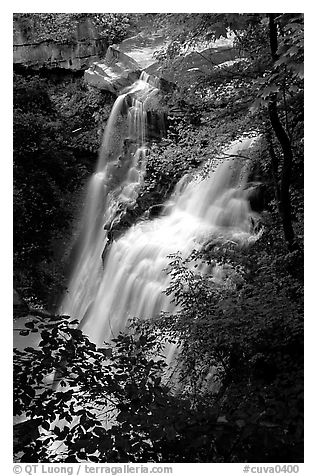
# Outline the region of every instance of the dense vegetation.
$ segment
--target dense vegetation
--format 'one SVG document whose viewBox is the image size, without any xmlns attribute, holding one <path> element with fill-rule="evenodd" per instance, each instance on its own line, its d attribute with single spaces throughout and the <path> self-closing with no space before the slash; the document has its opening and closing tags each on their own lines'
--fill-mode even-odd
<svg viewBox="0 0 317 476">
<path fill-rule="evenodd" d="M 103 127 L 111 108 L 112 100 L 106 93 L 88 89 L 81 78 L 56 79 L 52 80 L 36 75 L 16 73 L 14 77 L 14 218 L 14 273 L 15 285 L 25 298 L 33 303 L 54 304 L 54 299 L 63 289 L 65 284 L 63 254 L 73 227 L 73 221 L 82 205 L 82 189 L 84 181 L 93 170 L 99 148 Z"/>
<path fill-rule="evenodd" d="M 88 13 L 18 13 L 13 15 L 14 25 L 14 32 L 21 31 L 25 39 L 29 39 L 33 42 L 54 42 L 64 44 L 76 43 L 81 25 L 88 24 L 94 31 L 97 38 L 106 40 L 108 44 L 119 42 L 125 37 L 130 23 L 129 15 L 117 13 L 109 14 L 96 13 L 92 14 Z M 18 23 L 19 28 L 15 27 Z"/>
<path fill-rule="evenodd" d="M 135 215 L 140 216 L 149 206 L 163 202 L 178 179 L 212 157 L 219 156 L 223 147 L 244 132 L 260 134 L 262 138 L 254 154 L 254 165 L 251 178 L 265 182 L 265 199 L 259 210 L 259 237 L 245 247 L 224 238 L 207 241 L 201 252 L 194 254 L 188 259 L 214 266 L 223 265 L 227 277 L 224 284 L 218 285 L 192 267 L 178 254 L 170 257 L 171 286 L 166 291 L 181 307 L 176 315 L 164 314 L 152 321 L 132 321 L 130 331 L 98 350 L 67 316 L 42 317 L 40 312 L 21 332 L 25 334 L 41 332 L 40 348 L 15 351 L 15 415 L 25 414 L 37 423 L 37 436 L 26 445 L 17 447 L 18 457 L 23 462 L 59 461 L 126 462 L 298 462 L 303 460 L 303 73 L 303 21 L 301 15 L 263 15 L 165 14 L 148 16 L 150 21 L 175 33 L 168 50 L 159 53 L 164 66 L 173 69 L 184 52 L 203 40 L 209 41 L 234 32 L 236 47 L 242 60 L 228 63 L 219 71 L 211 66 L 209 71 L 197 73 L 194 83 L 180 82 L 178 89 L 167 98 L 170 110 L 180 109 L 181 114 L 170 114 L 168 137 L 151 148 L 145 184 L 138 199 Z M 63 93 L 42 79 L 17 77 L 15 98 L 16 234 L 16 262 L 20 283 L 26 282 L 38 298 L 45 300 L 44 278 L 39 269 L 53 255 L 52 241 L 56 234 L 64 234 L 73 211 L 69 201 L 91 169 L 97 148 L 98 129 L 107 116 L 107 97 L 78 83 L 70 83 Z M 173 379 L 165 378 L 166 365 L 160 355 L 165 344 L 179 345 L 177 371 Z M 86 126 L 86 136 L 71 135 L 71 131 Z M 54 390 L 47 380 L 56 370 L 55 385 Z M 56 454 L 51 447 L 53 443 L 61 448 Z M 94 155 L 85 155 L 89 148 Z"/>
</svg>

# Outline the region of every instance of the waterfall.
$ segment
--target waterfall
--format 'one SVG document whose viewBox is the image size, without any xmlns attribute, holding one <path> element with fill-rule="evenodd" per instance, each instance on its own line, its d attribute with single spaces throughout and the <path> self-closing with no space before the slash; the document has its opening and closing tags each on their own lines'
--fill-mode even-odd
<svg viewBox="0 0 317 476">
<path fill-rule="evenodd" d="M 98 345 L 110 340 L 126 327 L 129 317 L 151 318 L 163 311 L 173 312 L 174 304 L 163 292 L 169 286 L 169 277 L 165 270 L 169 262 L 168 255 L 179 252 L 186 258 L 195 249 L 199 249 L 208 237 L 226 236 L 236 240 L 247 240 L 252 232 L 251 219 L 252 213 L 243 186 L 246 180 L 245 160 L 224 159 L 204 180 L 198 175 L 190 180 L 186 177 L 179 182 L 170 200 L 166 203 L 161 215 L 153 220 L 142 221 L 134 225 L 122 236 L 108 245 L 103 265 L 102 256 L 107 240 L 105 228 L 109 230 L 112 222 L 123 207 L 133 206 L 144 175 L 146 164 L 146 119 L 145 104 L 149 97 L 157 93 L 157 84 L 150 83 L 149 78 L 143 75 L 132 87 L 119 96 L 114 105 L 106 127 L 96 171 L 89 182 L 85 209 L 83 215 L 83 232 L 77 261 L 61 311 L 80 320 L 80 328 Z M 254 139 L 247 138 L 236 142 L 225 152 L 235 157 L 252 146 Z M 129 105 L 124 128 L 126 140 L 116 141 L 116 129 L 122 118 L 122 110 Z"/>
<path fill-rule="evenodd" d="M 146 113 L 144 103 L 146 99 L 158 93 L 158 89 L 150 81 L 148 75 L 143 74 L 135 83 L 116 99 L 106 125 L 99 154 L 96 170 L 88 182 L 84 209 L 81 222 L 78 248 L 75 259 L 75 264 L 65 297 L 60 308 L 60 313 L 73 316 L 80 320 L 85 316 L 90 305 L 94 302 L 103 271 L 102 256 L 108 239 L 106 230 L 110 230 L 114 219 L 119 215 L 121 211 L 134 205 L 145 171 L 147 150 L 146 145 Z"/>
</svg>

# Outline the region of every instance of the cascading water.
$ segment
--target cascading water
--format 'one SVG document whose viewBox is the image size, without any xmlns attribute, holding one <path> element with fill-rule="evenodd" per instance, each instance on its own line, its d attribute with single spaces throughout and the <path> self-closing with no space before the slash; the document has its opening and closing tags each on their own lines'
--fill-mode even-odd
<svg viewBox="0 0 317 476">
<path fill-rule="evenodd" d="M 144 106 L 144 101 L 158 92 L 157 88 L 150 84 L 148 75 L 142 74 L 139 80 L 118 97 L 114 104 L 104 132 L 102 144 L 96 169 L 88 184 L 81 226 L 81 231 L 74 267 L 68 289 L 60 309 L 60 313 L 72 315 L 81 320 L 94 300 L 97 292 L 103 269 L 101 258 L 108 239 L 106 230 L 110 230 L 113 221 L 122 209 L 128 208 L 134 205 L 145 170 L 147 149 L 146 148 L 146 114 Z M 122 117 L 126 111 L 127 120 Z"/>
<path fill-rule="evenodd" d="M 231 183 L 235 169 L 233 160 L 228 160 L 217 168 L 213 175 L 200 182 L 190 182 L 167 204 L 162 216 L 150 221 L 144 221 L 135 225 L 119 239 L 113 242 L 107 253 L 104 271 L 93 305 L 80 326 L 100 346 L 104 340 L 108 341 L 126 327 L 128 319 L 133 317 L 150 318 L 162 311 L 172 311 L 173 307 L 170 298 L 163 293 L 169 283 L 169 276 L 164 271 L 169 261 L 168 255 L 180 251 L 185 258 L 195 249 L 199 249 L 208 237 L 226 234 L 233 239 L 247 239 L 251 234 L 250 209 L 243 186 L 236 187 Z M 230 152 L 235 155 L 241 149 L 250 145 L 251 139 L 240 144 L 236 144 Z"/>
<path fill-rule="evenodd" d="M 185 258 L 195 249 L 199 249 L 208 237 L 224 235 L 233 239 L 249 239 L 252 230 L 250 217 L 252 213 L 244 189 L 245 180 L 244 160 L 224 160 L 209 177 L 202 179 L 198 176 L 193 180 L 181 179 L 172 198 L 166 205 L 161 216 L 153 220 L 140 222 L 131 227 L 125 234 L 108 246 L 103 267 L 102 256 L 107 239 L 104 229 L 105 224 L 108 229 L 120 206 L 133 206 L 145 170 L 146 150 L 145 144 L 146 130 L 146 116 L 144 105 L 149 96 L 156 93 L 157 89 L 144 80 L 145 76 L 117 99 L 107 124 L 97 170 L 91 179 L 88 189 L 87 203 L 83 218 L 84 230 L 80 252 L 68 292 L 61 310 L 80 320 L 80 328 L 98 345 L 110 340 L 126 327 L 129 317 L 151 318 L 163 311 L 173 311 L 173 302 L 162 292 L 168 287 L 169 277 L 165 271 L 169 261 L 168 255 L 180 251 Z M 134 151 L 123 151 L 117 144 L 117 150 L 111 143 L 117 121 L 128 96 L 135 95 L 128 112 L 128 137 L 134 144 Z M 226 154 L 235 156 L 248 149 L 255 140 L 249 138 L 233 144 Z M 117 166 L 121 160 L 121 169 Z"/>
</svg>

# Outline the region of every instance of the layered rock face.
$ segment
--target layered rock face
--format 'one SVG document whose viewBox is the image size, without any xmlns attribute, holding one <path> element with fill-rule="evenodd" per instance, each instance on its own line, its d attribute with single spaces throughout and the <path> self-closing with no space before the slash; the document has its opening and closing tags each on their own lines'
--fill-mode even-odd
<svg viewBox="0 0 317 476">
<path fill-rule="evenodd" d="M 14 18 L 14 29 L 13 54 L 14 64 L 35 69 L 52 69 L 56 68 L 74 71 L 85 71 L 84 76 L 87 83 L 99 89 L 106 90 L 117 95 L 126 87 L 130 86 L 140 75 L 142 71 L 148 74 L 162 92 L 168 92 L 177 84 L 183 82 L 190 83 L 197 74 L 209 75 L 210 69 L 235 60 L 237 53 L 232 47 L 232 40 L 218 40 L 207 48 L 190 52 L 176 61 L 173 69 L 169 71 L 163 70 L 162 66 L 156 58 L 156 53 L 166 46 L 169 40 L 166 35 L 159 31 L 151 33 L 139 33 L 116 44 L 110 46 L 106 37 L 100 36 L 94 23 L 90 17 L 84 17 L 67 25 L 63 24 L 59 33 L 57 26 L 52 27 L 42 23 L 38 25 L 36 17 L 26 18 L 22 16 Z"/>
<path fill-rule="evenodd" d="M 26 25 L 18 21 L 14 21 L 13 57 L 14 63 L 35 69 L 43 68 L 62 68 L 77 71 L 86 69 L 95 61 L 106 54 L 108 44 L 106 38 L 99 38 L 96 29 L 88 17 L 80 22 L 79 22 L 72 41 L 66 42 L 50 40 L 49 39 L 39 40 L 32 32 L 33 25 L 30 25 L 29 32 Z"/>
<path fill-rule="evenodd" d="M 158 72 L 158 64 L 155 58 L 154 53 L 164 45 L 164 38 L 157 33 L 150 37 L 140 34 L 125 40 L 119 44 L 110 46 L 104 60 L 93 63 L 91 67 L 85 71 L 85 79 L 88 83 L 101 89 L 105 89 L 117 94 L 124 88 L 132 84 L 140 75 L 141 71 L 147 72 L 148 69 L 152 68 L 151 74 L 156 76 Z"/>
<path fill-rule="evenodd" d="M 117 94 L 124 88 L 134 83 L 139 78 L 141 71 L 140 66 L 130 57 L 121 51 L 116 45 L 113 45 L 108 48 L 106 56 L 104 61 L 95 62 L 85 71 L 84 76 L 87 83 L 100 89 L 107 90 L 115 94 Z"/>
<path fill-rule="evenodd" d="M 232 46 L 232 39 L 217 41 L 211 46 L 201 51 L 194 51 L 176 60 L 173 70 L 163 70 L 161 63 L 156 59 L 156 55 L 166 44 L 168 40 L 162 33 L 158 32 L 151 35 L 140 33 L 123 41 L 119 44 L 111 45 L 108 49 L 105 59 L 94 62 L 85 72 L 84 76 L 87 83 L 101 89 L 110 91 L 117 95 L 126 87 L 130 86 L 140 75 L 142 71 L 146 73 L 152 78 L 152 82 L 163 92 L 167 92 L 184 80 L 190 84 L 192 80 L 197 74 L 206 75 L 210 74 L 210 69 L 219 67 L 229 62 L 235 61 L 237 57 L 237 52 Z"/>
</svg>

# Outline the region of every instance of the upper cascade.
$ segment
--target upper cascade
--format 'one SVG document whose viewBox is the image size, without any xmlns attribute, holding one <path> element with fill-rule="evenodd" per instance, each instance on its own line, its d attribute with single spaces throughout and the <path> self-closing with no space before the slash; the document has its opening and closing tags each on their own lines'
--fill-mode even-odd
<svg viewBox="0 0 317 476">
<path fill-rule="evenodd" d="M 123 211 L 134 206 L 144 176 L 147 157 L 147 119 L 146 104 L 149 99 L 159 92 L 146 73 L 142 73 L 139 79 L 122 93 L 115 101 L 105 129 L 95 172 L 90 179 L 87 186 L 85 205 L 81 221 L 81 231 L 78 241 L 74 267 L 68 290 L 61 307 L 61 312 L 75 316 L 80 320 L 83 316 L 96 293 L 103 263 L 103 255 L 114 220 L 119 218 Z"/>
</svg>

